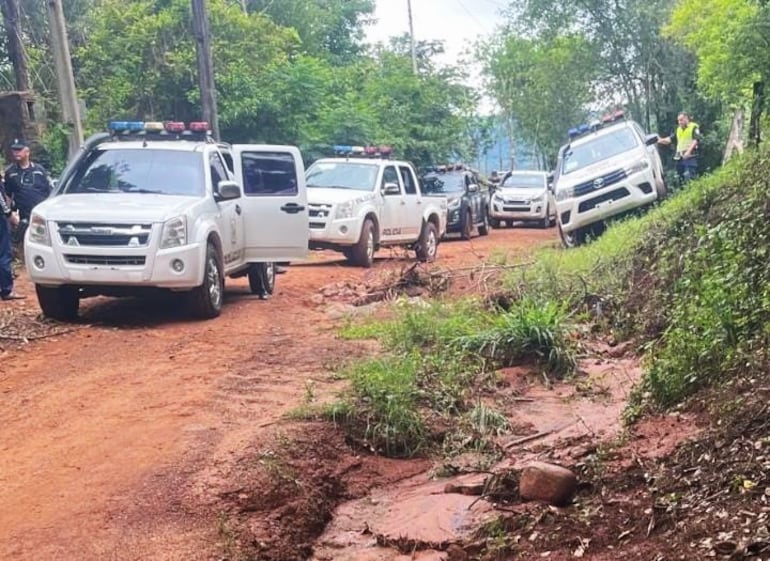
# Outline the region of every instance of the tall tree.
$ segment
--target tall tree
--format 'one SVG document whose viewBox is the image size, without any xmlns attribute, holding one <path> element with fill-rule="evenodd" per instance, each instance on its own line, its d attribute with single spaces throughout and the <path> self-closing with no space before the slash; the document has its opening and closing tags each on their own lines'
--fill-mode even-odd
<svg viewBox="0 0 770 561">
<path fill-rule="evenodd" d="M 751 104 L 750 135 L 755 145 L 760 139 L 759 123 L 764 109 L 765 85 L 770 78 L 770 5 L 764 0 L 681 0 L 672 14 L 666 33 L 696 53 L 698 61 L 698 83 L 702 90 L 712 98 L 730 105 Z"/>
<path fill-rule="evenodd" d="M 519 38 L 509 33 L 499 41 L 491 41 L 484 50 L 488 53 L 485 68 L 491 91 L 510 123 L 515 122 L 525 140 L 535 145 L 541 155 L 542 164 L 550 168 L 554 163 L 559 146 L 563 143 L 568 129 L 584 120 L 587 114 L 588 103 L 593 99 L 592 84 L 595 74 L 595 53 L 584 39 L 578 35 L 554 36 L 547 39 L 535 39 Z"/>
<path fill-rule="evenodd" d="M 361 53 L 361 43 L 364 33 L 364 25 L 371 21 L 375 6 L 375 0 L 241 0 L 247 11 L 265 14 L 280 26 L 293 28 L 298 32 L 304 53 L 327 58 L 336 65 L 351 62 Z"/>
</svg>

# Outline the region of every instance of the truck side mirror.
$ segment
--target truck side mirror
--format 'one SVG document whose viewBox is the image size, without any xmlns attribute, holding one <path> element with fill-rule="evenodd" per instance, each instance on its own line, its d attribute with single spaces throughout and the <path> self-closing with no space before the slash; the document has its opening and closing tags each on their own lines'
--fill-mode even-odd
<svg viewBox="0 0 770 561">
<path fill-rule="evenodd" d="M 645 140 L 645 145 L 647 146 L 651 146 L 657 144 L 659 137 L 657 134 L 648 134 Z"/>
<path fill-rule="evenodd" d="M 555 176 L 553 172 L 549 172 L 551 173 L 548 173 L 546 178 L 547 184 L 547 189 L 552 192 L 554 191 L 554 180 Z"/>
<path fill-rule="evenodd" d="M 381 191 L 383 195 L 396 195 L 400 194 L 400 186 L 396 183 L 385 183 L 383 186 Z"/>
<path fill-rule="evenodd" d="M 241 190 L 239 185 L 237 182 L 230 180 L 221 180 L 218 184 L 214 197 L 217 202 L 241 198 Z"/>
<path fill-rule="evenodd" d="M 468 192 L 471 193 L 475 193 L 479 191 L 479 187 L 478 184 L 474 183 L 470 183 L 467 188 Z"/>
</svg>

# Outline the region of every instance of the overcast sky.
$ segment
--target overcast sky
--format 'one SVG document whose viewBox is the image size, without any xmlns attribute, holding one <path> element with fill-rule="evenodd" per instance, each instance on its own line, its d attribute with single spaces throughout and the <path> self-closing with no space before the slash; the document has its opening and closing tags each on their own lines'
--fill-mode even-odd
<svg viewBox="0 0 770 561">
<path fill-rule="evenodd" d="M 446 54 L 441 61 L 447 63 L 454 63 L 467 46 L 471 46 L 477 39 L 487 37 L 493 33 L 497 24 L 502 20 L 498 12 L 507 5 L 506 0 L 411 0 L 415 36 L 417 40 L 441 40 L 445 42 Z M 386 41 L 389 37 L 408 32 L 409 28 L 408 19 L 407 0 L 377 0 L 375 16 L 377 22 L 368 29 L 367 38 L 369 42 Z"/>
</svg>

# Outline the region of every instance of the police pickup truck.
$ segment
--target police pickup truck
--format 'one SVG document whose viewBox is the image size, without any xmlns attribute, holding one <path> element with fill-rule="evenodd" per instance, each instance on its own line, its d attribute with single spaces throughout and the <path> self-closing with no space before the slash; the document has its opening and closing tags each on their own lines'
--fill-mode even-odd
<svg viewBox="0 0 770 561">
<path fill-rule="evenodd" d="M 276 276 L 273 264 L 307 256 L 307 218 L 304 167 L 297 147 L 270 145 L 232 145 L 215 142 L 208 133 L 208 123 L 111 122 L 109 132 L 91 136 L 61 174 L 54 195 L 34 208 L 25 237 L 26 268 L 35 286 L 40 307 L 46 316 L 62 320 L 76 319 L 80 299 L 96 295 L 121 296 L 161 290 L 185 293 L 190 311 L 202 319 L 218 316 L 222 309 L 225 277 L 248 276 L 251 290 L 263 297 L 272 292 Z"/>
<path fill-rule="evenodd" d="M 335 146 L 335 151 L 346 156 L 316 160 L 306 171 L 309 217 L 309 249 L 329 249 L 342 252 L 350 263 L 364 267 L 372 267 L 375 253 L 379 248 L 398 246 L 413 249 L 419 261 L 431 261 L 435 259 L 439 242 L 446 230 L 447 202 L 445 197 L 426 197 L 422 195 L 415 171 L 410 162 L 387 159 L 391 151 L 387 148 Z M 357 155 L 370 157 L 353 157 Z"/>
</svg>

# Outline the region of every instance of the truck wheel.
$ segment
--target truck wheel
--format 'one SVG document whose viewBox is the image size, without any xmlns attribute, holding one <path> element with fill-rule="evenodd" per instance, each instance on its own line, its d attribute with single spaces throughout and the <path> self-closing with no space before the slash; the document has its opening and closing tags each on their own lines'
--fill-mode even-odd
<svg viewBox="0 0 770 561">
<path fill-rule="evenodd" d="M 472 231 L 473 225 L 472 215 L 469 209 L 465 214 L 461 232 L 461 237 L 463 240 L 467 240 L 471 239 L 472 235 Z"/>
<path fill-rule="evenodd" d="M 577 247 L 585 243 L 590 227 L 579 228 L 568 233 L 564 232 L 560 222 L 558 225 L 558 229 L 561 240 L 565 248 L 569 249 Z"/>
<path fill-rule="evenodd" d="M 249 270 L 248 276 L 250 289 L 252 293 L 264 297 L 274 293 L 276 269 L 274 262 L 260 263 L 252 264 Z"/>
<path fill-rule="evenodd" d="M 375 246 L 374 225 L 371 219 L 366 219 L 363 224 L 359 241 L 351 248 L 349 260 L 352 264 L 368 268 L 372 266 L 374 261 Z"/>
<path fill-rule="evenodd" d="M 61 321 L 72 321 L 76 320 L 78 316 L 79 300 L 78 290 L 76 288 L 67 286 L 51 287 L 47 287 L 36 284 L 35 287 L 39 304 L 44 316 Z"/>
<path fill-rule="evenodd" d="M 191 303 L 190 301 L 191 308 L 195 316 L 206 319 L 214 318 L 220 315 L 222 309 L 224 290 L 224 281 L 218 252 L 213 244 L 208 243 L 206 252 L 203 283 L 191 291 L 190 295 Z"/>
<path fill-rule="evenodd" d="M 438 239 L 438 235 L 436 227 L 433 223 L 427 221 L 424 225 L 420 238 L 415 247 L 415 251 L 417 259 L 422 262 L 430 262 L 434 261 L 437 253 Z"/>
<path fill-rule="evenodd" d="M 498 219 L 494 218 L 489 218 L 489 223 L 492 228 L 499 228 L 500 226 L 500 222 Z"/>
<path fill-rule="evenodd" d="M 550 228 L 551 224 L 550 208 L 547 204 L 545 212 L 545 217 L 541 220 L 539 221 L 538 226 L 544 229 Z"/>
<path fill-rule="evenodd" d="M 482 212 L 483 220 L 482 224 L 478 226 L 478 231 L 480 236 L 487 236 L 489 233 L 489 220 L 487 211 Z"/>
</svg>

